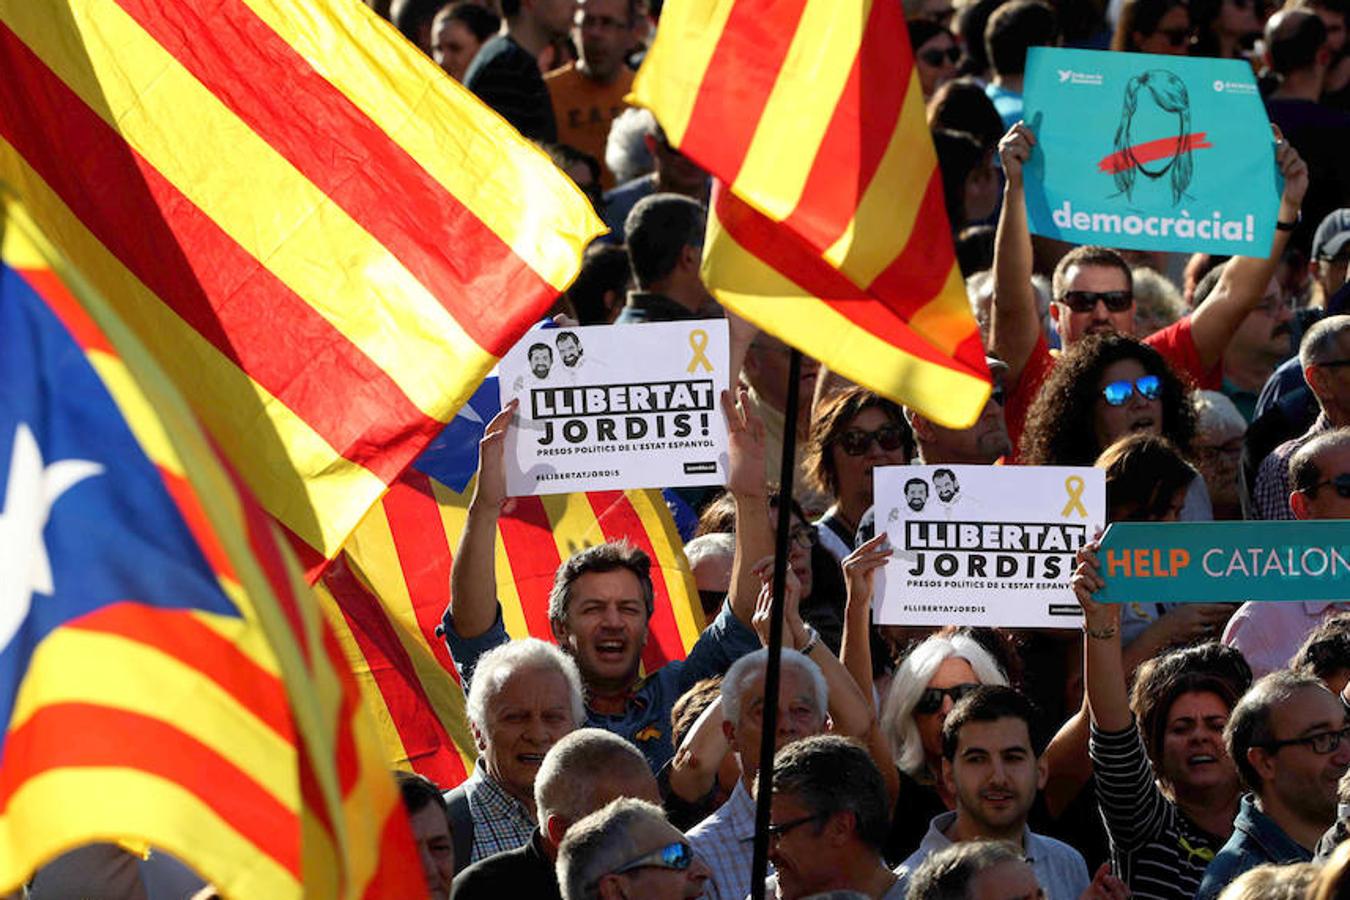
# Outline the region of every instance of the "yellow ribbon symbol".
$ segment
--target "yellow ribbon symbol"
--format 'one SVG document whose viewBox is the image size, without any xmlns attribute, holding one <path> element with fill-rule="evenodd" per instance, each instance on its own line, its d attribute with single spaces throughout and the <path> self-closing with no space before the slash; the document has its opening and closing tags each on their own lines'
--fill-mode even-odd
<svg viewBox="0 0 1350 900">
<path fill-rule="evenodd" d="M 710 338 L 704 329 L 693 329 L 689 335 L 689 344 L 694 353 L 687 368 L 687 373 L 693 373 L 700 364 L 707 372 L 713 372 L 713 367 L 705 353 Z"/>
<path fill-rule="evenodd" d="M 1068 476 L 1065 481 L 1065 486 L 1068 497 L 1068 501 L 1061 512 L 1061 516 L 1067 516 L 1076 511 L 1080 516 L 1085 518 L 1089 516 L 1088 511 L 1082 502 L 1081 498 L 1085 488 L 1085 482 L 1081 476 Z"/>
</svg>

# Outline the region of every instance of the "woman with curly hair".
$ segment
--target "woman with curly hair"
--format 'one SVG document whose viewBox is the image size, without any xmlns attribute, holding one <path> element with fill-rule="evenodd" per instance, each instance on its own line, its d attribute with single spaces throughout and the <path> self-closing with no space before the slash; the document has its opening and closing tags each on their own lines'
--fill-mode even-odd
<svg viewBox="0 0 1350 900">
<path fill-rule="evenodd" d="M 908 464 L 914 453 L 913 436 L 899 405 L 865 388 L 852 386 L 825 399 L 814 413 L 807 451 L 803 466 L 814 485 L 833 499 L 834 503 L 816 523 L 824 547 L 840 561 L 852 551 L 859 521 L 872 503 L 872 471 L 876 466 Z"/>
<path fill-rule="evenodd" d="M 1195 415 L 1188 388 L 1155 349 L 1123 335 L 1113 333 L 1088 336 L 1063 353 L 1029 409 L 1019 461 L 1033 465 L 1091 466 L 1105 449 L 1124 436 L 1141 433 L 1165 436 L 1184 455 L 1189 456 L 1195 431 Z"/>
</svg>

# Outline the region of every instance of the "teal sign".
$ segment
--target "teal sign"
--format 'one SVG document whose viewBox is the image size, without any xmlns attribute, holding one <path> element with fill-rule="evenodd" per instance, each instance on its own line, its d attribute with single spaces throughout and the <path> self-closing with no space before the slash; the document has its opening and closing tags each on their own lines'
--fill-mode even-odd
<svg viewBox="0 0 1350 900">
<path fill-rule="evenodd" d="M 1251 522 L 1156 523 L 1113 523 L 1104 534 L 1097 554 L 1105 587 L 1094 595 L 1098 601 L 1117 603 L 1137 602 L 1322 601 L 1350 599 L 1350 521 L 1255 521 Z"/>
<path fill-rule="evenodd" d="M 1024 116 L 1038 139 L 1023 176 L 1031 232 L 1075 244 L 1097 244 L 1120 248 L 1265 257 L 1271 249 L 1281 187 L 1269 123 L 1250 65 L 1242 61 L 1036 47 L 1028 52 L 1024 86 Z"/>
</svg>

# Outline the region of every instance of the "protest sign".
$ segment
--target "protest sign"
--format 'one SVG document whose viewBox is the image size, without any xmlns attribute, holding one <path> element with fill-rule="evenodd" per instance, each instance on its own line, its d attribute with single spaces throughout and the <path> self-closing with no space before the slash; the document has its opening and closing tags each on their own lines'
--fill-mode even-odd
<svg viewBox="0 0 1350 900">
<path fill-rule="evenodd" d="M 581 327 L 532 331 L 503 358 L 499 367 L 502 403 L 519 399 L 517 419 L 506 440 L 507 491 L 512 496 L 607 490 L 725 485 L 727 470 L 727 434 L 718 399 L 729 383 L 729 337 L 725 319 Z"/>
<path fill-rule="evenodd" d="M 1023 174 L 1031 232 L 1071 243 L 1149 250 L 1266 256 L 1270 252 L 1278 210 L 1280 182 L 1269 124 L 1250 66 L 1245 61 L 1034 47 L 1028 53 L 1024 89 L 1024 116 L 1038 139 Z"/>
<path fill-rule="evenodd" d="M 1167 602 L 1318 601 L 1350 599 L 1350 521 L 1265 521 L 1255 522 L 1115 523 L 1104 533 L 1098 556 L 1105 587 L 1093 596 L 1101 602 Z"/>
<path fill-rule="evenodd" d="M 923 625 L 959 624 L 1019 627 L 1078 627 L 1082 614 L 1069 586 L 1077 549 L 1092 539 L 1104 522 L 1105 487 L 1103 470 L 1092 468 L 978 466 L 887 466 L 873 470 L 877 528 L 886 530 L 895 553 L 882 572 L 876 611 L 880 623 Z"/>
</svg>

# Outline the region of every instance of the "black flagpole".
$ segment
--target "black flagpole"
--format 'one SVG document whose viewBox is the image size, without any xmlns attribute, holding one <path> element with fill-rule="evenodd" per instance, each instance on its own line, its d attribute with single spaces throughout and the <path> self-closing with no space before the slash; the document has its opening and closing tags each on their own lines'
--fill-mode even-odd
<svg viewBox="0 0 1350 900">
<path fill-rule="evenodd" d="M 795 451 L 797 428 L 801 358 L 800 351 L 790 347 L 788 379 L 785 405 L 772 587 L 773 592 L 765 685 L 753 852 L 751 894 L 752 900 L 764 900 L 768 861 L 768 828 L 770 817 L 771 783 L 775 742 L 783 629 L 783 609 L 792 508 Z"/>
</svg>

